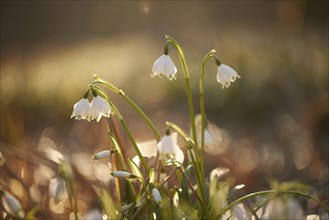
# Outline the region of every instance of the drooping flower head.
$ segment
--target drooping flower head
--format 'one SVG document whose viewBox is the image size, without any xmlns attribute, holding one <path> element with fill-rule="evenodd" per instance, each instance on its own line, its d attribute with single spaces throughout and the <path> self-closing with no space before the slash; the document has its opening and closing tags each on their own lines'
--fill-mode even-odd
<svg viewBox="0 0 329 220">
<path fill-rule="evenodd" d="M 94 96 L 94 97 L 90 104 L 90 118 L 91 120 L 95 119 L 98 123 L 99 122 L 102 116 L 107 117 L 109 118 L 111 113 L 111 108 L 107 100 L 99 96 Z"/>
<path fill-rule="evenodd" d="M 65 179 L 61 177 L 57 177 L 50 180 L 49 187 L 49 193 L 50 197 L 54 199 L 55 204 L 56 204 L 63 200 L 67 198 L 68 195 L 67 194 L 66 188 Z"/>
<path fill-rule="evenodd" d="M 165 160 L 176 157 L 176 155 L 180 149 L 176 142 L 173 139 L 168 132 L 166 135 L 162 137 L 160 141 L 158 142 L 157 147 L 159 155 L 159 158 Z"/>
<path fill-rule="evenodd" d="M 161 76 L 159 77 L 166 76 L 171 82 L 171 80 L 176 79 L 177 68 L 176 67 L 168 54 L 168 49 L 167 44 L 164 50 L 164 54 L 157 59 L 154 63 L 152 68 L 152 72 L 151 76 Z"/>
<path fill-rule="evenodd" d="M 105 99 L 99 96 L 98 95 L 96 91 L 91 88 L 90 88 L 94 97 L 93 98 L 91 102 L 91 104 L 88 100 L 89 90 L 87 91 L 82 99 L 74 105 L 73 111 L 71 117 L 72 119 L 73 117 L 78 120 L 85 119 L 89 121 L 95 119 L 98 123 L 103 115 L 105 117 L 110 117 L 111 112 L 111 108 L 109 102 Z"/>
<path fill-rule="evenodd" d="M 222 88 L 227 88 L 230 86 L 231 82 L 233 82 L 238 78 L 240 78 L 240 75 L 232 68 L 231 67 L 221 63 L 217 58 L 216 61 L 216 62 L 218 66 L 217 75 L 217 80 L 222 86 Z"/>
<path fill-rule="evenodd" d="M 85 119 L 89 121 L 90 121 L 90 104 L 87 98 L 82 98 L 81 100 L 74 105 L 73 110 L 71 117 L 72 119 L 73 117 L 77 120 Z"/>
<path fill-rule="evenodd" d="M 7 212 L 14 216 L 18 218 L 24 218 L 25 214 L 19 201 L 13 196 L 9 193 L 8 192 L 4 192 L 1 199 L 3 206 Z"/>
<path fill-rule="evenodd" d="M 162 207 L 162 198 L 160 193 L 157 188 L 153 188 L 152 191 L 152 196 L 155 202 L 158 206 Z"/>
</svg>

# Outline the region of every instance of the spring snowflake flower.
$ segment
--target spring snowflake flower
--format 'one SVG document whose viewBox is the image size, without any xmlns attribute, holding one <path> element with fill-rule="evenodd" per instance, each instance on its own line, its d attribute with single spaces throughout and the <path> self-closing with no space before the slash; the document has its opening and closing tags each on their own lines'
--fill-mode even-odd
<svg viewBox="0 0 329 220">
<path fill-rule="evenodd" d="M 169 56 L 169 55 L 164 54 L 156 60 L 153 65 L 152 72 L 153 72 L 151 76 L 153 76 L 152 77 L 157 75 L 161 77 L 164 76 L 166 76 L 170 81 L 174 79 L 176 79 L 175 76 L 177 72 L 177 69 L 173 62 Z"/>
<path fill-rule="evenodd" d="M 49 193 L 50 197 L 54 199 L 55 204 L 57 204 L 61 201 L 67 198 L 67 193 L 66 189 L 65 182 L 64 178 L 60 177 L 58 177 L 50 180 L 49 189 Z"/>
<path fill-rule="evenodd" d="M 111 108 L 107 100 L 99 96 L 95 96 L 97 97 L 94 97 L 90 104 L 90 118 L 91 120 L 95 119 L 98 123 L 99 122 L 102 116 L 107 117 L 109 118 L 111 113 Z"/>
<path fill-rule="evenodd" d="M 283 199 L 279 197 L 271 200 L 266 205 L 264 214 L 261 218 L 265 220 L 270 219 L 302 219 L 303 217 L 303 210 L 300 204 L 295 199 L 291 199 L 283 200 Z"/>
<path fill-rule="evenodd" d="M 81 100 L 74 105 L 73 110 L 71 117 L 71 118 L 75 117 L 76 120 L 86 119 L 86 120 L 90 121 L 90 104 L 88 100 L 89 99 L 83 98 Z"/>
<path fill-rule="evenodd" d="M 229 87 L 231 82 L 234 82 L 237 78 L 241 78 L 240 77 L 234 69 L 224 64 L 220 64 L 219 66 L 218 64 L 217 76 L 217 80 L 222 86 L 222 88 L 227 88 Z"/>
<path fill-rule="evenodd" d="M 16 217 L 20 218 L 24 218 L 25 213 L 24 212 L 22 209 L 20 202 L 13 196 L 10 193 L 6 192 L 5 191 L 2 197 L 2 202 L 3 206 L 7 212 Z"/>
<path fill-rule="evenodd" d="M 93 160 L 97 160 L 100 159 L 105 158 L 111 155 L 112 151 L 111 153 L 111 150 L 106 150 L 99 152 L 93 155 L 92 158 Z"/>
<path fill-rule="evenodd" d="M 162 207 L 162 198 L 160 193 L 157 188 L 153 188 L 152 191 L 152 195 L 155 202 L 158 206 Z"/>
<path fill-rule="evenodd" d="M 119 178 L 135 178 L 137 177 L 133 174 L 125 171 L 114 171 L 110 174 L 113 176 Z"/>
<path fill-rule="evenodd" d="M 171 158 L 175 158 L 175 157 L 177 153 L 180 149 L 176 142 L 173 139 L 170 135 L 167 135 L 163 136 L 159 142 L 158 141 L 157 147 L 159 155 L 159 158 L 165 160 Z"/>
</svg>

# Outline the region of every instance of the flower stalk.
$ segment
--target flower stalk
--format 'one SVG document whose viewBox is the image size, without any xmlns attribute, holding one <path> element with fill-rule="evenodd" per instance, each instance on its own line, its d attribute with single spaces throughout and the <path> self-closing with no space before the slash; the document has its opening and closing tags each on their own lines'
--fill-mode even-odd
<svg viewBox="0 0 329 220">
<path fill-rule="evenodd" d="M 238 199 L 228 205 L 222 210 L 221 209 L 220 216 L 221 216 L 227 211 L 233 207 L 251 198 L 264 195 L 273 194 L 288 194 L 300 196 L 308 198 L 314 201 L 320 205 L 328 214 L 329 212 L 329 208 L 321 201 L 315 197 L 309 194 L 296 191 L 292 191 L 274 190 L 264 190 L 266 191 L 261 191 L 249 194 Z"/>
<path fill-rule="evenodd" d="M 106 98 L 110 105 L 112 109 L 114 114 L 116 115 L 127 134 L 129 139 L 131 142 L 134 148 L 134 149 L 142 163 L 147 172 L 151 171 L 147 164 L 139 149 L 137 144 L 133 136 L 124 119 L 116 107 L 109 99 L 106 93 L 100 88 L 94 85 L 93 84 L 93 89 L 102 94 Z"/>
<path fill-rule="evenodd" d="M 133 100 L 130 99 L 123 91 L 124 90 L 119 89 L 115 86 L 109 82 L 99 78 L 99 77 L 95 75 L 94 77 L 94 81 L 90 84 L 92 85 L 96 84 L 100 84 L 104 85 L 108 88 L 115 93 L 119 95 L 130 104 L 132 108 L 136 110 L 145 121 L 155 134 L 157 140 L 159 140 L 161 138 L 161 134 L 160 133 L 152 122 L 148 117 Z"/>
<path fill-rule="evenodd" d="M 195 143 L 197 143 L 196 134 L 196 129 L 194 119 L 194 111 L 192 95 L 190 84 L 190 78 L 189 73 L 186 62 L 185 56 L 182 49 L 180 45 L 176 40 L 171 37 L 167 35 L 166 34 L 167 43 L 169 42 L 173 44 L 177 50 L 179 56 L 178 56 L 182 67 L 185 79 L 186 89 L 187 97 L 188 101 L 188 105 L 190 118 L 190 124 L 192 131 L 192 136 Z M 196 155 L 197 155 L 197 146 L 194 150 Z"/>
<path fill-rule="evenodd" d="M 209 59 L 213 56 L 216 51 L 214 50 L 212 50 L 208 52 L 203 59 L 202 63 L 200 79 L 199 84 L 199 91 L 200 105 L 201 123 L 201 139 L 200 143 L 201 147 L 201 159 L 202 169 L 204 172 L 204 140 L 205 134 L 204 136 L 205 129 L 205 125 L 206 117 L 205 113 L 204 94 L 204 82 L 205 66 Z"/>
</svg>

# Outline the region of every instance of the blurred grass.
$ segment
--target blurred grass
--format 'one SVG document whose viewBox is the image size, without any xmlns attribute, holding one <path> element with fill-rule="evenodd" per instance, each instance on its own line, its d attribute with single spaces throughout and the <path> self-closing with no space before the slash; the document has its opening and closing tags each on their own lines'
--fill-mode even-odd
<svg viewBox="0 0 329 220">
<path fill-rule="evenodd" d="M 150 77 L 153 61 L 162 54 L 166 34 L 171 35 L 180 42 L 184 49 L 190 70 L 196 110 L 198 105 L 198 81 L 201 61 L 204 54 L 214 47 L 222 61 L 237 70 L 242 78 L 223 91 L 215 80 L 216 66 L 211 63 L 207 66 L 206 81 L 206 110 L 208 118 L 229 133 L 232 139 L 229 153 L 218 156 L 209 156 L 208 171 L 222 164 L 231 168 L 239 177 L 240 182 L 257 184 L 256 177 L 270 175 L 283 179 L 295 178 L 311 183 L 321 183 L 328 181 L 328 75 L 328 1 L 272 1 L 268 2 L 252 1 L 184 1 L 180 2 L 150 1 L 70 2 L 54 1 L 1 1 L 1 141 L 17 147 L 35 147 L 43 135 L 48 136 L 61 146 L 61 150 L 70 153 L 78 151 L 92 153 L 101 146 L 108 145 L 105 132 L 106 122 L 99 124 L 73 121 L 70 117 L 73 104 L 81 98 L 94 73 L 98 74 L 121 88 L 140 105 L 161 130 L 165 129 L 164 121 L 174 121 L 188 130 L 188 117 L 182 73 L 175 50 L 170 47 L 170 54 L 179 68 L 178 79 L 174 82 Z M 148 129 L 128 105 L 112 93 L 113 100 L 118 105 L 138 141 L 150 138 Z"/>
</svg>

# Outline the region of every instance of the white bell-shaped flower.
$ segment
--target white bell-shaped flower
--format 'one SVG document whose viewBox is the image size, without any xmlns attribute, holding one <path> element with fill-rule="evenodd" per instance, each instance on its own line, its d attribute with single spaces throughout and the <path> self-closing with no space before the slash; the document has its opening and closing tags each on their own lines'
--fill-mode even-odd
<svg viewBox="0 0 329 220">
<path fill-rule="evenodd" d="M 66 189 L 65 181 L 64 178 L 60 177 L 58 177 L 50 180 L 49 189 L 49 193 L 50 197 L 54 199 L 55 204 L 56 204 L 65 199 L 68 197 Z"/>
<path fill-rule="evenodd" d="M 217 74 L 217 80 L 222 86 L 222 88 L 227 88 L 229 87 L 231 82 L 234 82 L 237 78 L 241 78 L 240 77 L 236 71 L 232 68 L 224 64 L 220 64 L 218 67 Z"/>
<path fill-rule="evenodd" d="M 89 121 L 90 121 L 90 104 L 88 100 L 89 99 L 83 98 L 81 100 L 74 105 L 73 110 L 71 117 L 72 119 L 73 117 L 78 120 L 85 119 Z"/>
<path fill-rule="evenodd" d="M 180 150 L 178 145 L 177 144 L 170 135 L 166 135 L 164 136 L 163 136 L 159 142 L 158 141 L 157 147 L 159 155 L 159 158 L 165 160 L 172 158 L 175 158 L 177 152 Z"/>
<path fill-rule="evenodd" d="M 303 217 L 303 210 L 301 206 L 297 200 L 289 198 L 290 199 L 285 199 L 278 197 L 276 197 L 269 201 L 266 206 L 265 209 L 264 216 L 263 214 L 262 219 L 302 219 Z"/>
<path fill-rule="evenodd" d="M 152 70 L 153 73 L 151 75 L 152 77 L 157 75 L 161 77 L 164 76 L 166 76 L 170 81 L 177 78 L 176 77 L 177 69 L 173 62 L 169 56 L 169 55 L 164 54 L 161 56 L 154 62 Z"/>
<path fill-rule="evenodd" d="M 89 211 L 84 215 L 83 215 L 82 219 L 87 220 L 103 220 L 103 215 L 101 211 L 97 209 L 93 209 Z"/>
<path fill-rule="evenodd" d="M 91 102 L 90 107 L 90 118 L 91 120 L 95 119 L 98 123 L 103 115 L 105 117 L 110 117 L 111 112 L 111 108 L 107 100 L 99 96 L 95 96 Z"/>
<path fill-rule="evenodd" d="M 160 193 L 157 188 L 153 188 L 152 191 L 152 195 L 155 202 L 158 206 L 162 207 L 162 198 Z"/>
<path fill-rule="evenodd" d="M 18 218 L 24 218 L 25 213 L 24 212 L 22 209 L 20 202 L 13 196 L 10 193 L 6 192 L 5 191 L 2 197 L 2 202 L 3 206 L 7 212 L 14 216 Z"/>
</svg>

